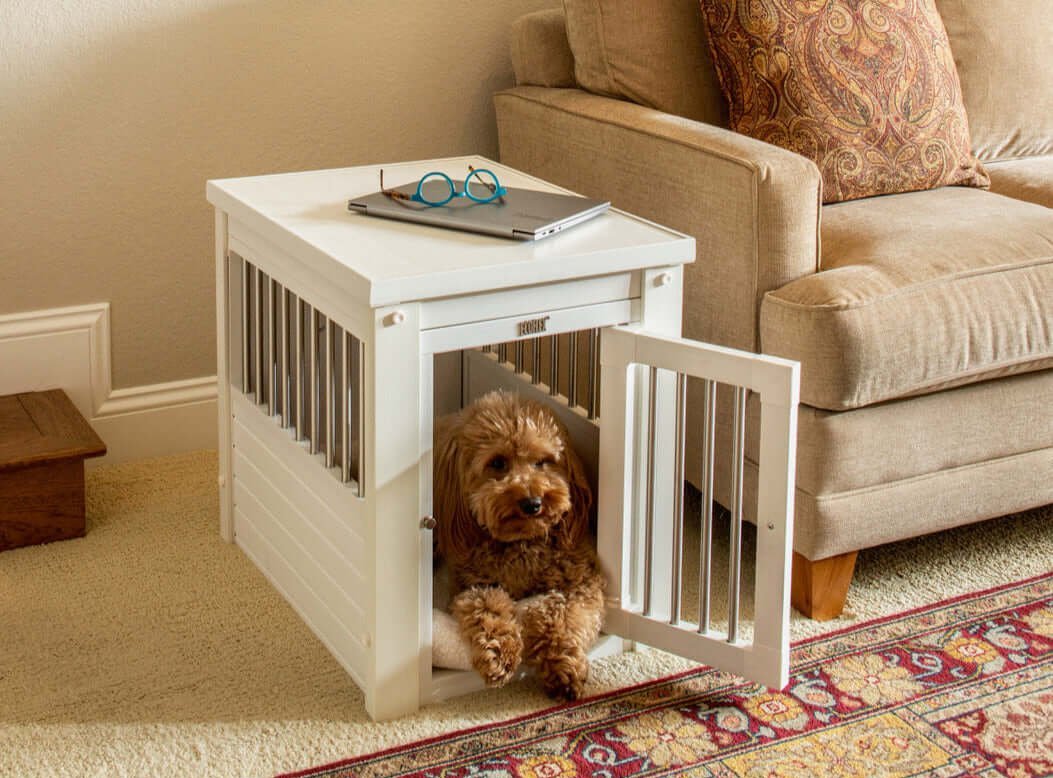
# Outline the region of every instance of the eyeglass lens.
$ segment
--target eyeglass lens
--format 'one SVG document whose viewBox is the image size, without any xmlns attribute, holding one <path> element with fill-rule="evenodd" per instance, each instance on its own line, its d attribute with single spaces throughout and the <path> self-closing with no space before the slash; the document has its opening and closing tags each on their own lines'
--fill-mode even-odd
<svg viewBox="0 0 1053 778">
<path fill-rule="evenodd" d="M 493 198 L 496 191 L 499 185 L 497 180 L 489 171 L 473 170 L 466 179 L 465 184 L 467 190 L 471 197 L 478 200 L 487 200 Z"/>
<path fill-rule="evenodd" d="M 430 173 L 421 179 L 420 190 L 421 197 L 426 203 L 440 205 L 450 200 L 455 194 L 449 179 L 438 173 Z"/>
</svg>

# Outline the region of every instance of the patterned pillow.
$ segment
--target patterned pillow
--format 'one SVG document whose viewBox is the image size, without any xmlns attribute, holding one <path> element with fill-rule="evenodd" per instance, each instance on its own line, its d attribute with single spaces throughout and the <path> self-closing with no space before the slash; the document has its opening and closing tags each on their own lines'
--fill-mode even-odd
<svg viewBox="0 0 1053 778">
<path fill-rule="evenodd" d="M 730 126 L 734 130 L 802 154 L 817 163 L 823 179 L 824 203 L 837 202 L 876 195 L 929 189 L 947 185 L 989 186 L 988 176 L 970 150 L 970 136 L 958 77 L 943 24 L 932 0 L 701 0 L 718 75 L 730 110 Z"/>
</svg>

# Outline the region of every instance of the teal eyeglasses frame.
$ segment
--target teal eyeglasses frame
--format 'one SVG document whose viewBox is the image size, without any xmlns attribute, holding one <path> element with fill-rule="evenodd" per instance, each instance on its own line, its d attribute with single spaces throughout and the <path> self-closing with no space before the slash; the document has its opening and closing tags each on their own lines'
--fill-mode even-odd
<svg viewBox="0 0 1053 778">
<path fill-rule="evenodd" d="M 464 183 L 464 190 L 458 191 L 451 177 L 440 171 L 433 171 L 425 174 L 418 182 L 416 192 L 411 196 L 393 189 L 384 188 L 384 171 L 380 169 L 380 192 L 395 200 L 419 203 L 429 207 L 440 207 L 457 198 L 465 197 L 479 204 L 484 204 L 496 201 L 503 203 L 507 190 L 500 183 L 497 177 L 492 171 L 485 169 L 477 169 L 469 165 L 469 173 Z M 442 200 L 427 199 L 424 195 L 424 184 L 430 180 L 440 180 L 445 182 L 448 188 L 448 195 Z M 469 184 L 473 178 L 490 192 L 490 196 L 480 197 L 470 191 Z M 493 184 L 483 178 L 483 173 L 493 178 Z"/>
</svg>

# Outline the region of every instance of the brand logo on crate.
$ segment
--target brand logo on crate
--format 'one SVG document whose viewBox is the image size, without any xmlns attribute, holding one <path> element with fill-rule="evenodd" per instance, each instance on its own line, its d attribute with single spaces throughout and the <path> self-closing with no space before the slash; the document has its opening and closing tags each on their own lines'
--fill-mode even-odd
<svg viewBox="0 0 1053 778">
<path fill-rule="evenodd" d="M 533 335 L 547 331 L 547 323 L 550 319 L 549 315 L 544 317 L 522 321 L 517 324 L 517 328 L 518 336 Z"/>
</svg>

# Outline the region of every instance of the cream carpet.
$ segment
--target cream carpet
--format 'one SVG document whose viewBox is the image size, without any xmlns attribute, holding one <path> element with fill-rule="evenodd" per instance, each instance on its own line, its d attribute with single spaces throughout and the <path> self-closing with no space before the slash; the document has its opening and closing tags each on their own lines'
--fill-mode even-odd
<svg viewBox="0 0 1053 778">
<path fill-rule="evenodd" d="M 362 696 L 332 658 L 236 547 L 219 541 L 214 452 L 94 469 L 88 478 L 89 532 L 86 538 L 0 553 L 0 776 L 265 776 L 370 752 L 431 735 L 527 713 L 551 703 L 527 682 L 465 697 L 393 723 L 373 724 L 363 713 Z M 845 617 L 822 625 L 796 618 L 792 634 L 798 638 L 951 596 L 1039 574 L 1053 566 L 1053 506 L 1032 512 L 861 553 Z M 639 652 L 596 662 L 589 691 L 598 692 L 668 674 L 689 665 L 659 652 Z"/>
</svg>

